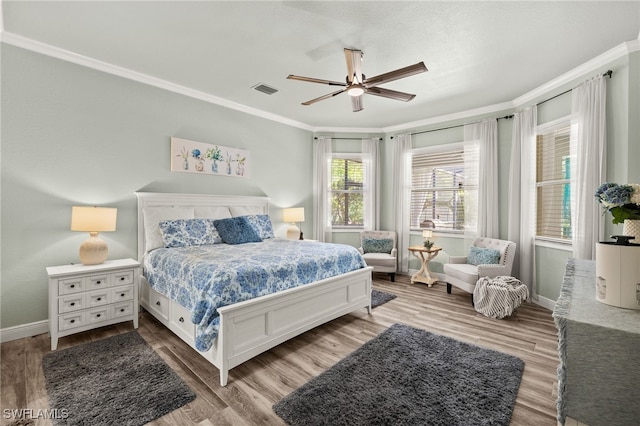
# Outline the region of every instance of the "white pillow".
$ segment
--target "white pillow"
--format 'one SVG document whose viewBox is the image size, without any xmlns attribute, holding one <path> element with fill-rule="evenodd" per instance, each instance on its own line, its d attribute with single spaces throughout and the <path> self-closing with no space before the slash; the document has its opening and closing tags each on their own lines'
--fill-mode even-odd
<svg viewBox="0 0 640 426">
<path fill-rule="evenodd" d="M 195 218 L 210 219 L 223 219 L 232 217 L 229 208 L 225 206 L 219 207 L 207 206 L 209 207 L 195 207 L 194 212 Z"/>
<path fill-rule="evenodd" d="M 255 215 L 266 214 L 263 208 L 259 206 L 230 206 L 229 208 L 233 217 L 251 215 Z"/>
<path fill-rule="evenodd" d="M 164 247 L 164 244 L 159 226 L 159 222 L 164 220 L 187 219 L 194 219 L 194 207 L 145 207 L 143 211 L 145 238 L 145 251 L 148 252 L 156 248 Z"/>
</svg>

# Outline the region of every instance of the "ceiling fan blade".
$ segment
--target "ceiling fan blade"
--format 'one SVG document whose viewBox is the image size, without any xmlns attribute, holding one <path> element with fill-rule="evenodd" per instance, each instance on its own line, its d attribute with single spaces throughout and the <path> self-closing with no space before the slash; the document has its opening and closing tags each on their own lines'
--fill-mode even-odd
<svg viewBox="0 0 640 426">
<path fill-rule="evenodd" d="M 366 88 L 365 93 L 369 94 L 402 101 L 407 102 L 413 99 L 417 95 L 383 88 L 376 87 Z"/>
<path fill-rule="evenodd" d="M 354 76 L 357 81 L 358 85 L 363 82 L 361 65 L 362 61 L 362 51 L 358 50 L 353 50 L 345 48 L 344 50 L 348 73 L 347 76 L 348 83 L 350 84 L 354 83 Z"/>
<path fill-rule="evenodd" d="M 366 79 L 363 83 L 368 87 L 372 87 L 393 81 L 428 71 L 423 62 L 419 62 L 419 63 L 399 69 Z"/>
<path fill-rule="evenodd" d="M 312 78 L 308 77 L 298 76 L 290 74 L 287 78 L 288 79 L 303 81 L 315 83 L 326 84 L 332 86 L 347 86 L 347 84 L 345 83 L 327 80 Z"/>
<path fill-rule="evenodd" d="M 357 112 L 363 110 L 363 102 L 362 100 L 363 96 L 361 95 L 359 96 L 351 96 L 351 99 L 353 112 Z"/>
<path fill-rule="evenodd" d="M 335 96 L 347 90 L 345 89 L 330 93 L 317 98 L 304 102 L 301 104 L 307 106 L 322 100 L 330 98 Z"/>
</svg>

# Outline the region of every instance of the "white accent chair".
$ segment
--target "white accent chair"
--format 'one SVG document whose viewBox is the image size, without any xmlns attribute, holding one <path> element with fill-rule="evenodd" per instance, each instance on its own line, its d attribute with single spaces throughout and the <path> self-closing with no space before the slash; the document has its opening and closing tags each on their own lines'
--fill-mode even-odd
<svg viewBox="0 0 640 426">
<path fill-rule="evenodd" d="M 479 237 L 472 242 L 472 246 L 482 248 L 497 249 L 500 253 L 499 264 L 483 264 L 477 265 L 467 264 L 467 256 L 450 256 L 449 263 L 444 264 L 444 272 L 447 285 L 447 293 L 451 294 L 452 286 L 455 286 L 469 293 L 473 294 L 477 281 L 482 277 L 510 276 L 511 274 L 516 252 L 516 243 L 510 241 L 488 238 Z"/>
<path fill-rule="evenodd" d="M 389 274 L 391 283 L 395 281 L 395 273 L 397 269 L 397 235 L 395 231 L 362 231 L 360 235 L 360 240 L 361 244 L 358 249 L 368 266 L 372 266 L 374 272 L 385 272 Z M 373 252 L 365 252 L 365 244 L 363 243 L 365 239 L 382 240 L 392 240 L 393 242 L 391 251 L 389 253 Z"/>
</svg>

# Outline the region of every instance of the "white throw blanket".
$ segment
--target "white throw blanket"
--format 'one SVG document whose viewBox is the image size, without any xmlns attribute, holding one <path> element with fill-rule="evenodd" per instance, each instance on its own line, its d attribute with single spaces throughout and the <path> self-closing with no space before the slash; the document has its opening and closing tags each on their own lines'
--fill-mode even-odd
<svg viewBox="0 0 640 426">
<path fill-rule="evenodd" d="M 492 278 L 484 277 L 480 278 L 477 282 L 474 291 L 474 304 L 476 311 L 490 318 L 503 318 L 512 314 L 520 305 L 524 301 L 528 298 L 528 288 L 517 279 L 509 276 L 500 276 Z"/>
</svg>

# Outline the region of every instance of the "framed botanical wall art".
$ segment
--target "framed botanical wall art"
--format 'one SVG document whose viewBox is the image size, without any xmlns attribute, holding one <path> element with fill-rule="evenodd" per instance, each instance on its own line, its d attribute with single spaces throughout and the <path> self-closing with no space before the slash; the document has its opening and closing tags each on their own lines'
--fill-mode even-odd
<svg viewBox="0 0 640 426">
<path fill-rule="evenodd" d="M 223 146 L 210 144 L 173 137 L 171 139 L 171 171 L 180 172 L 230 176 L 248 178 L 250 175 L 250 160 L 249 151 Z"/>
</svg>

